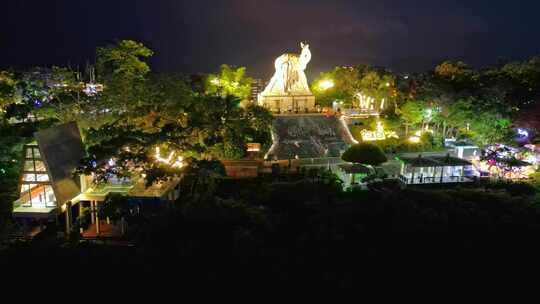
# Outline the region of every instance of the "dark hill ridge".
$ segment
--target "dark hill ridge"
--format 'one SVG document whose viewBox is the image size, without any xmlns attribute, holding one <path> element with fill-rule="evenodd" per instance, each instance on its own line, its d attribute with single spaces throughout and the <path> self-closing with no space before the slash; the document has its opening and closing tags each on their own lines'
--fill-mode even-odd
<svg viewBox="0 0 540 304">
<path fill-rule="evenodd" d="M 289 115 L 277 116 L 274 122 L 273 127 L 274 144 L 267 155 L 268 159 L 286 159 L 298 157 L 305 158 L 339 157 L 348 147 L 352 143 L 348 131 L 336 116 L 316 115 Z"/>
</svg>

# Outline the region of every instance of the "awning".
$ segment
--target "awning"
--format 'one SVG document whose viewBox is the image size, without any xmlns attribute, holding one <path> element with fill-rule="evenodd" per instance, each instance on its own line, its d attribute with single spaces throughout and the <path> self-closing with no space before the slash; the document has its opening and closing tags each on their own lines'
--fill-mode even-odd
<svg viewBox="0 0 540 304">
<path fill-rule="evenodd" d="M 27 207 L 22 206 L 14 208 L 14 209 L 12 214 L 13 218 L 24 219 L 53 219 L 56 214 L 56 208 L 45 208 Z"/>
<path fill-rule="evenodd" d="M 403 162 L 407 164 L 411 167 L 419 168 L 422 167 L 438 167 L 442 165 L 438 162 L 430 158 L 424 157 L 423 158 L 420 154 L 418 157 L 414 158 L 400 158 Z"/>
<path fill-rule="evenodd" d="M 91 188 L 85 191 L 84 193 L 80 194 L 70 201 L 74 204 L 83 201 L 104 201 L 107 196 L 111 193 L 115 193 L 119 194 L 128 195 L 130 191 L 134 186 L 130 184 L 125 185 L 108 185 L 100 186 L 96 188 Z"/>
</svg>

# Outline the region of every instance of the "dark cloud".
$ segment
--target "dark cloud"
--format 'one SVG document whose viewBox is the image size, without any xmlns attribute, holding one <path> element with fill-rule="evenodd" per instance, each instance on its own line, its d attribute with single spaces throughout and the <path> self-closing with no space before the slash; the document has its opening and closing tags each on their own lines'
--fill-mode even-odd
<svg viewBox="0 0 540 304">
<path fill-rule="evenodd" d="M 387 66 L 400 70 L 423 70 L 444 59 L 460 59 L 475 65 L 493 64 L 500 58 L 519 59 L 540 53 L 540 20 L 535 16 L 540 4 L 533 0 L 508 2 L 500 0 L 455 1 L 419 0 L 400 1 L 380 0 L 180 0 L 83 1 L 61 0 L 8 0 L 0 3 L 0 65 L 55 64 L 77 63 L 82 64 L 93 57 L 95 46 L 126 38 L 141 40 L 157 52 L 151 63 L 156 70 L 190 73 L 213 71 L 222 63 L 247 66 L 253 75 L 266 77 L 272 74 L 272 60 L 283 52 L 298 51 L 300 41 L 309 41 L 314 55 L 309 71 L 311 76 L 337 65 L 352 65 L 362 63 Z"/>
</svg>

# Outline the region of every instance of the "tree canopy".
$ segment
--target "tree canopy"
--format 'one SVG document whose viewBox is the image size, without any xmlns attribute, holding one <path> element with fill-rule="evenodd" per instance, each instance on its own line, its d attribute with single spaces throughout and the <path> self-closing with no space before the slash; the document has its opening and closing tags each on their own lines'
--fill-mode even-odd
<svg viewBox="0 0 540 304">
<path fill-rule="evenodd" d="M 246 100 L 250 97 L 251 89 L 252 79 L 246 76 L 246 67 L 235 68 L 225 64 L 221 66 L 220 74 L 210 74 L 206 77 L 205 82 L 206 94 L 224 97 L 230 96 L 234 96 L 242 100 Z"/>
<path fill-rule="evenodd" d="M 98 50 L 98 66 L 111 66 L 115 69 L 101 69 L 109 74 L 100 77 L 105 80 L 105 88 L 100 97 L 103 103 L 100 107 L 107 110 L 103 114 L 107 119 L 103 124 L 89 128 L 86 134 L 89 155 L 80 170 L 86 173 L 94 172 L 105 181 L 109 173 L 122 176 L 135 173 L 146 176 L 148 183 L 177 174 L 179 170 L 156 161 L 156 148 L 161 149 L 164 154 L 181 155 L 188 163 L 190 159 L 237 159 L 245 156 L 247 143 L 259 142 L 267 147 L 271 141 L 270 130 L 272 118 L 267 110 L 254 105 L 240 107 L 241 95 L 245 95 L 250 83 L 245 76 L 245 69 L 232 70 L 223 65 L 221 77 L 225 80 L 239 83 L 234 91 L 235 84 L 221 86 L 201 94 L 193 90 L 189 81 L 183 77 L 171 75 L 150 75 L 146 65 L 138 61 L 153 53 L 141 45 L 121 42 L 118 46 Z M 107 163 L 110 158 L 115 160 L 115 168 L 108 168 Z"/>
<path fill-rule="evenodd" d="M 342 102 L 344 106 L 349 107 L 357 102 L 357 94 L 361 93 L 380 100 L 384 98 L 388 100 L 394 97 L 396 92 L 394 87 L 395 83 L 395 79 L 393 75 L 386 71 L 377 70 L 369 66 L 362 65 L 355 67 L 338 67 L 330 72 L 323 73 L 312 83 L 312 90 L 317 99 L 318 103 L 324 106 L 331 106 L 333 101 Z M 326 81 L 331 81 L 333 85 L 330 87 L 320 85 Z"/>
<path fill-rule="evenodd" d="M 377 166 L 387 161 L 388 160 L 381 148 L 374 144 L 368 143 L 360 143 L 352 146 L 342 155 L 342 159 L 348 162 L 358 163 L 368 165 Z"/>
</svg>

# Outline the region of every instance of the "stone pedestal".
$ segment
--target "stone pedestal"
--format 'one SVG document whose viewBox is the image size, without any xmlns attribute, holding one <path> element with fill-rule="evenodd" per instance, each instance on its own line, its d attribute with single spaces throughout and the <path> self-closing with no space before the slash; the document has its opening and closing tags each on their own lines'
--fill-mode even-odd
<svg viewBox="0 0 540 304">
<path fill-rule="evenodd" d="M 307 113 L 316 111 L 315 104 L 315 96 L 311 95 L 297 95 L 275 96 L 267 96 L 259 95 L 259 105 L 264 107 L 275 113 L 284 113 L 282 114 L 291 113 Z"/>
</svg>

